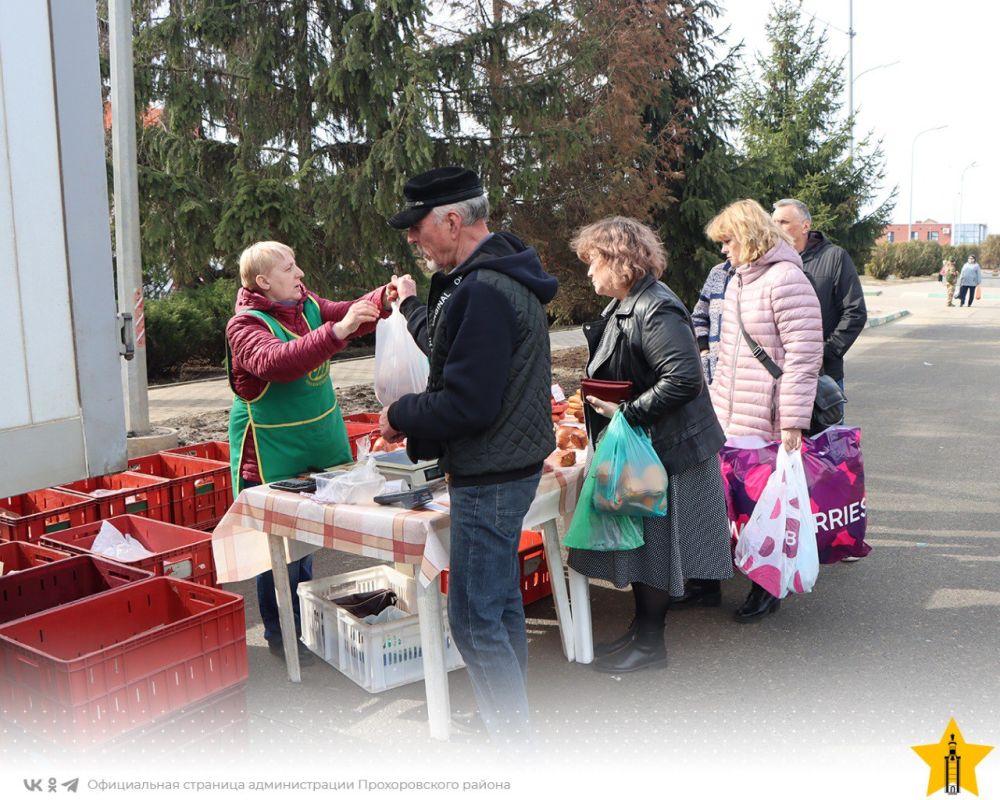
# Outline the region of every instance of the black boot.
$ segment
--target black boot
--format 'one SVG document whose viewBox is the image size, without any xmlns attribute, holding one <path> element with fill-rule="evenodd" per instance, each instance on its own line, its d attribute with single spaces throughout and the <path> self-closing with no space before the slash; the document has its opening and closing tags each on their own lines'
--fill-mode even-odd
<svg viewBox="0 0 1000 800">
<path fill-rule="evenodd" d="M 778 610 L 780 606 L 780 600 L 758 585 L 754 584 L 742 606 L 735 612 L 736 622 L 743 623 L 757 622 L 765 616 Z"/>
<path fill-rule="evenodd" d="M 683 596 L 671 598 L 670 609 L 675 610 L 680 610 L 697 606 L 716 607 L 721 604 L 721 584 L 720 580 L 692 579 L 685 584 L 685 590 Z"/>
<path fill-rule="evenodd" d="M 593 654 L 595 658 L 601 658 L 619 650 L 632 642 L 636 635 L 637 629 L 637 622 L 634 617 L 624 635 L 610 642 L 604 643 L 598 643 L 593 646 Z"/>
<path fill-rule="evenodd" d="M 593 668 L 601 673 L 620 674 L 633 672 L 650 667 L 661 668 L 667 666 L 667 656 L 664 641 L 664 627 L 662 622 L 658 623 L 639 623 L 634 640 L 618 650 L 594 661 Z"/>
</svg>

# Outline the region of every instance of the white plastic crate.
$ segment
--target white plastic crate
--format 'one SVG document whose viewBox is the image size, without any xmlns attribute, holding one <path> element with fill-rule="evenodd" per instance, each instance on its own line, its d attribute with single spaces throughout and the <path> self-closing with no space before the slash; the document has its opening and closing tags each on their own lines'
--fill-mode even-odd
<svg viewBox="0 0 1000 800">
<path fill-rule="evenodd" d="M 308 648 L 368 691 L 379 692 L 423 679 L 423 660 L 416 597 L 416 579 L 404 575 L 387 566 L 378 566 L 299 584 L 298 590 L 302 623 L 302 639 Z M 411 614 L 407 618 L 384 623 L 368 624 L 335 605 L 329 598 L 384 588 L 392 589 L 397 595 L 399 608 Z M 446 613 L 443 617 L 446 667 L 449 671 L 465 666 L 451 637 Z"/>
</svg>

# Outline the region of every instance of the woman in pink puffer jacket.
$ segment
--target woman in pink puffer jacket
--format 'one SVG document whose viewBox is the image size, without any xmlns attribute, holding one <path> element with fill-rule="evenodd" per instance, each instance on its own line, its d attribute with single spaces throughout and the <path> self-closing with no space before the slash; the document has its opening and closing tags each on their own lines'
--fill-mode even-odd
<svg viewBox="0 0 1000 800">
<path fill-rule="evenodd" d="M 780 440 L 788 451 L 800 449 L 803 431 L 809 428 L 823 353 L 822 319 L 818 299 L 802 268 L 801 258 L 759 203 L 748 199 L 732 203 L 710 222 L 705 233 L 720 244 L 736 271 L 727 287 L 716 371 L 710 390 L 714 409 L 727 436 L 758 435 L 769 441 Z M 778 609 L 779 601 L 754 583 L 746 602 L 737 612 L 737 621 L 750 622 Z M 740 329 L 738 309 L 747 332 L 785 373 L 776 381 L 754 355 Z"/>
</svg>

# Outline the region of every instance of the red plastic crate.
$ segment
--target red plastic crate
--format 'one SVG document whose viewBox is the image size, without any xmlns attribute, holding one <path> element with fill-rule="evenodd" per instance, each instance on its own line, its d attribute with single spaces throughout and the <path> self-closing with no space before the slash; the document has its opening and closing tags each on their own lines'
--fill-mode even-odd
<svg viewBox="0 0 1000 800">
<path fill-rule="evenodd" d="M 94 499 L 57 489 L 46 489 L 0 499 L 0 534 L 7 541 L 37 542 L 43 534 L 76 526 L 97 519 L 97 509 Z"/>
<path fill-rule="evenodd" d="M 130 471 L 109 475 L 89 478 L 60 486 L 59 489 L 93 498 L 96 504 L 98 519 L 104 519 L 123 514 L 133 514 L 159 520 L 170 521 L 170 482 L 166 479 Z"/>
<path fill-rule="evenodd" d="M 0 577 L 0 624 L 41 612 L 129 583 L 151 578 L 152 574 L 148 571 L 88 555 L 73 556 L 70 552 L 39 548 L 55 555 L 51 561 L 27 570 Z M 19 547 L 36 547 L 28 544 L 18 544 Z"/>
<path fill-rule="evenodd" d="M 545 556 L 542 534 L 535 531 L 522 531 L 518 552 L 521 576 L 521 590 L 524 606 L 552 595 L 551 577 Z M 440 572 L 442 593 L 447 594 L 448 570 Z"/>
<path fill-rule="evenodd" d="M 105 520 L 122 533 L 130 535 L 154 555 L 150 557 L 126 563 L 131 567 L 146 570 L 157 576 L 168 576 L 207 586 L 215 586 L 215 570 L 209 533 L 132 515 L 122 515 Z M 64 531 L 48 534 L 43 539 L 43 543 L 56 548 L 71 552 L 92 555 L 91 547 L 99 532 L 102 520 Z"/>
<path fill-rule="evenodd" d="M 199 528 L 214 528 L 233 501 L 230 468 L 228 464 L 165 452 L 129 459 L 129 470 L 169 479 L 171 494 L 171 510 L 170 521 L 178 525 Z"/>
<path fill-rule="evenodd" d="M 228 441 L 210 441 L 169 449 L 162 452 L 215 461 L 222 462 L 228 465 L 230 461 L 230 447 Z"/>
<path fill-rule="evenodd" d="M 69 554 L 63 551 L 39 545 L 22 542 L 0 543 L 0 575 L 6 576 L 11 573 L 22 571 L 68 558 Z M 3 615 L 4 609 L 0 606 L 0 619 Z"/>
<path fill-rule="evenodd" d="M 0 699 L 4 716 L 24 728 L 45 735 L 68 735 L 86 745 L 118 735 L 247 681 L 244 600 L 238 595 L 169 578 L 154 578 L 108 591 L 77 602 L 0 626 Z"/>
<path fill-rule="evenodd" d="M 372 413 L 358 413 L 348 415 L 343 418 L 347 432 L 353 458 L 357 459 L 357 442 L 367 436 L 372 444 L 379 435 L 379 415 Z"/>
</svg>

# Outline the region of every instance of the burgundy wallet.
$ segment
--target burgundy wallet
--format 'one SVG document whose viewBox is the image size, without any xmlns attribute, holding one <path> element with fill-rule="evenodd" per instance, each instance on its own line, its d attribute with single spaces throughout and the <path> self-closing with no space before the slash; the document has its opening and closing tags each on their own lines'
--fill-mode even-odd
<svg viewBox="0 0 1000 800">
<path fill-rule="evenodd" d="M 608 402 L 618 403 L 626 401 L 632 396 L 632 381 L 612 381 L 584 378 L 581 382 L 581 394 L 585 400 L 589 395 Z"/>
</svg>

